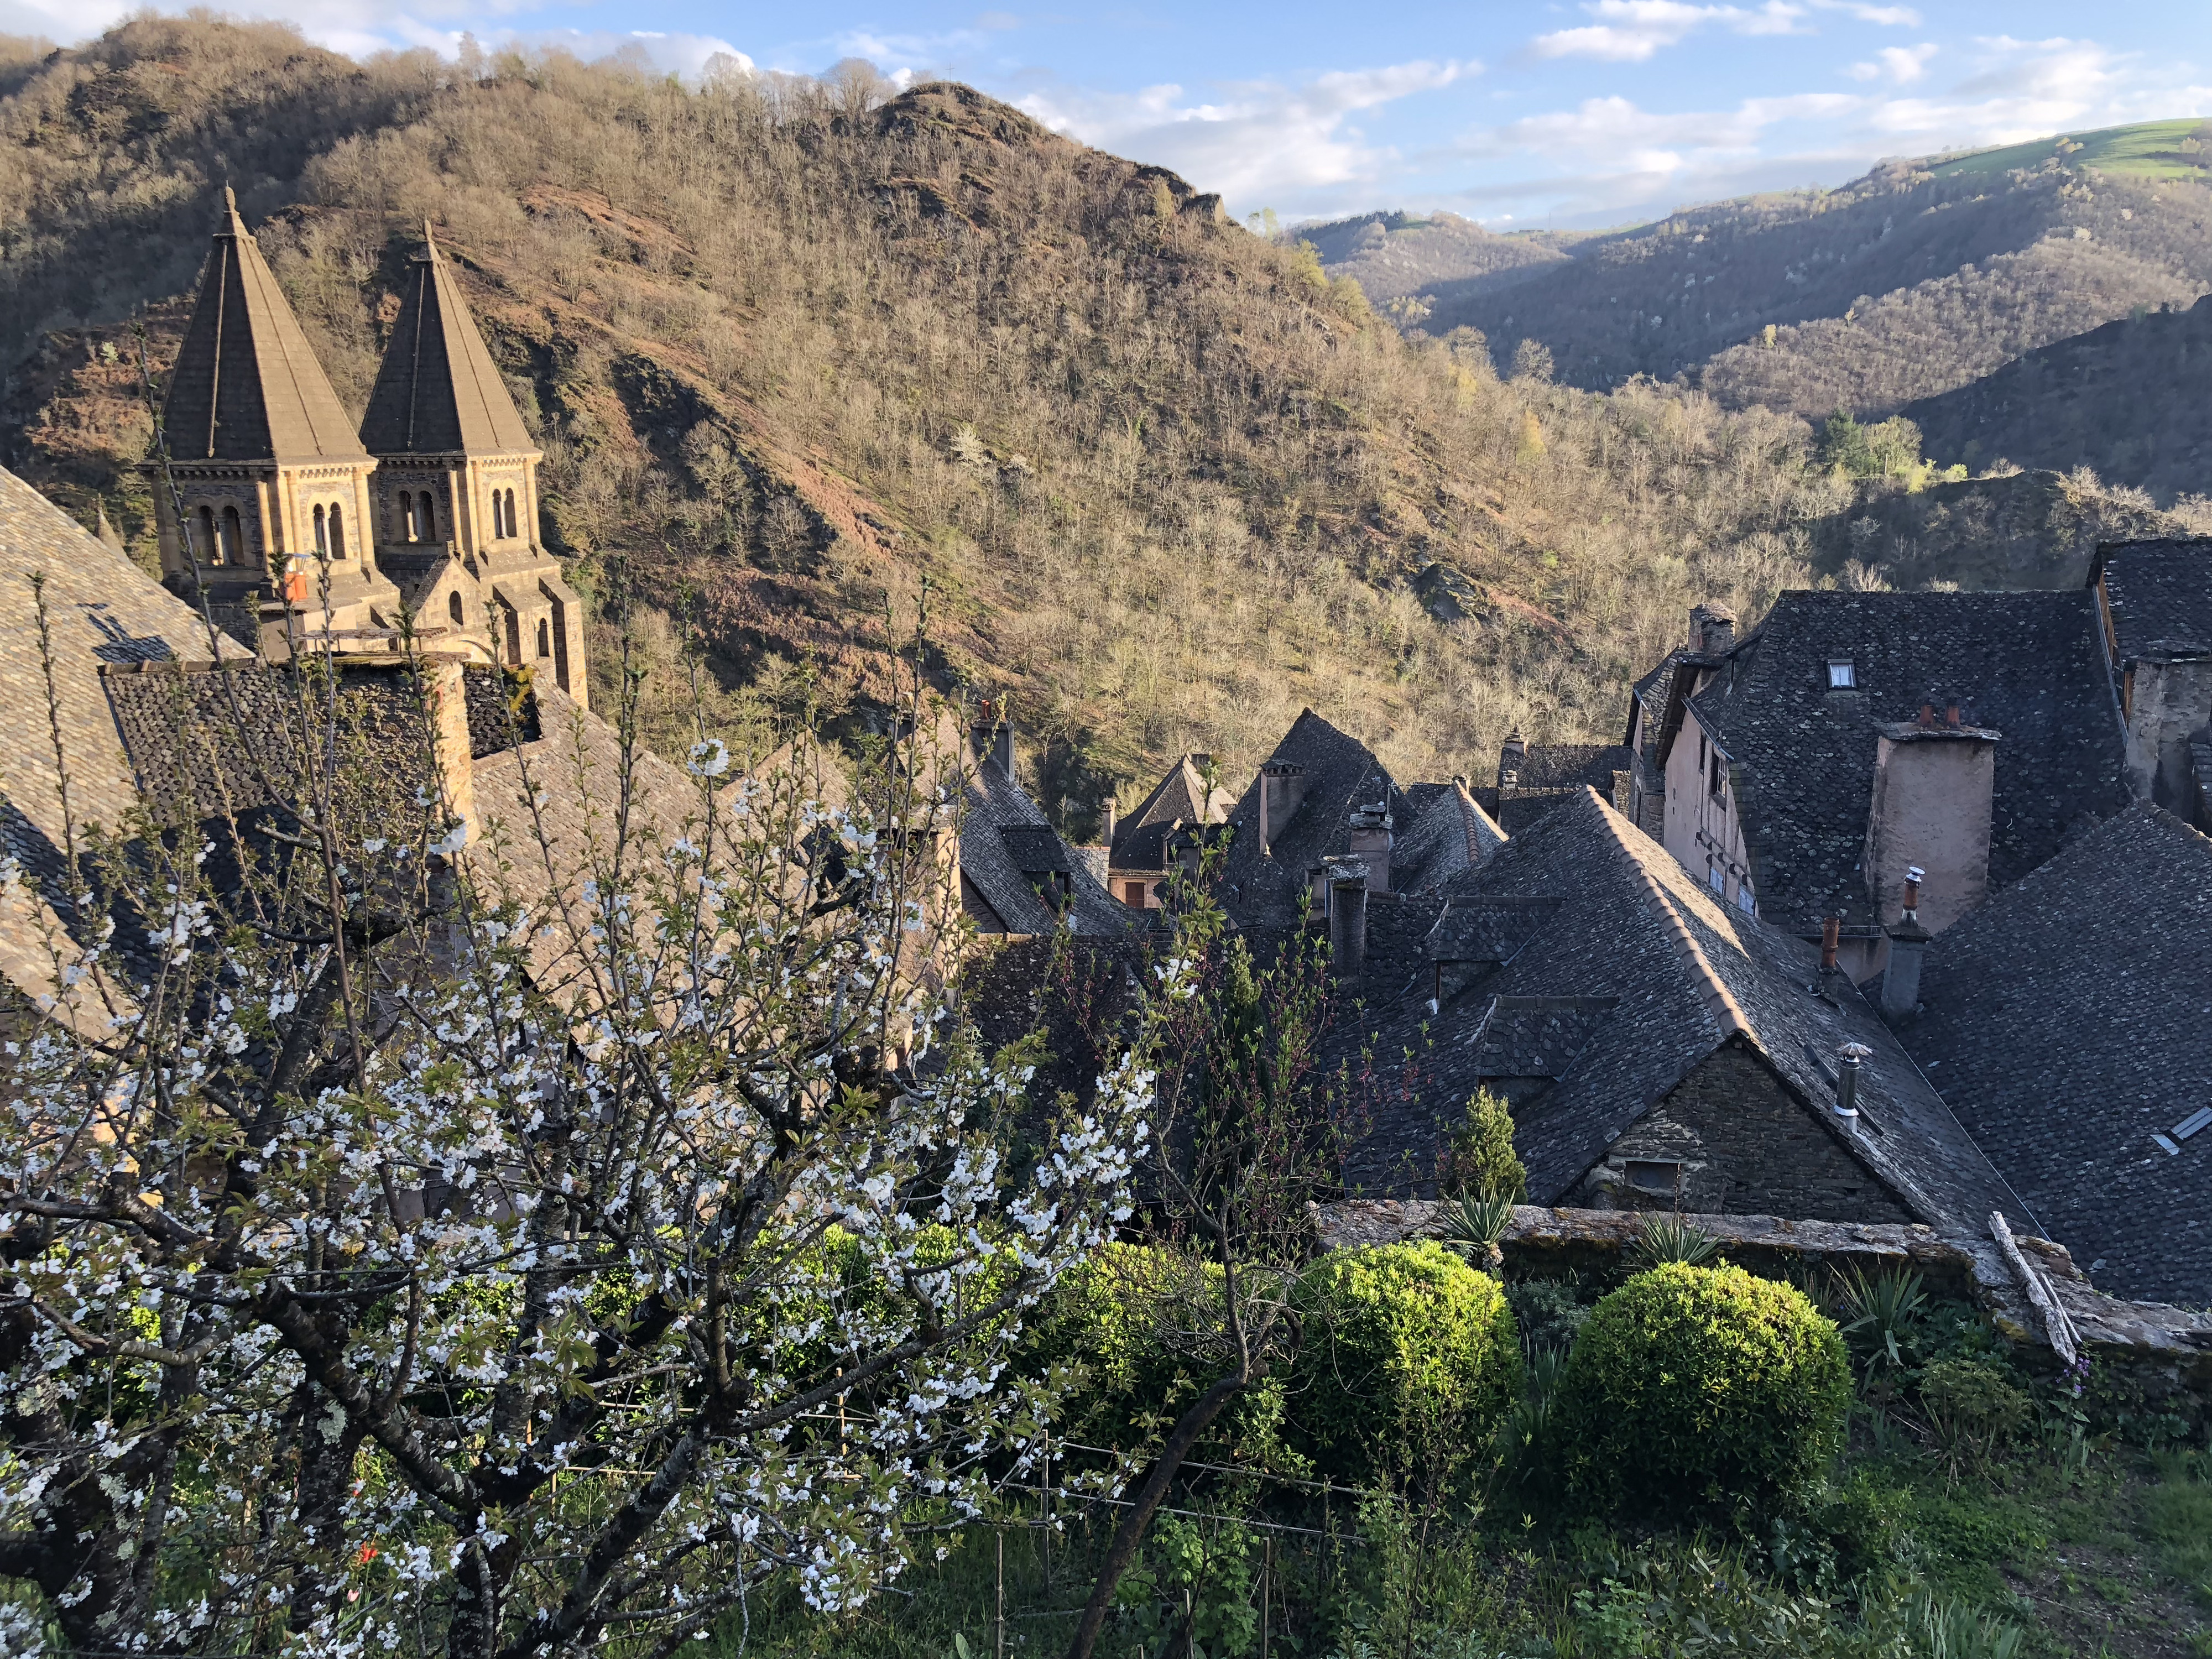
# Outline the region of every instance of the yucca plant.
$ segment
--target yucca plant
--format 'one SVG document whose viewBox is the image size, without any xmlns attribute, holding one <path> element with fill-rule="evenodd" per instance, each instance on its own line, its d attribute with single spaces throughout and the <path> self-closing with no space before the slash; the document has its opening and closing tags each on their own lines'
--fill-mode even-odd
<svg viewBox="0 0 2212 1659">
<path fill-rule="evenodd" d="M 1438 1237 L 1444 1245 L 1477 1267 L 1496 1274 L 1502 1273 L 1503 1261 L 1501 1242 L 1511 1223 L 1514 1201 L 1510 1193 L 1463 1194 L 1443 1204 L 1439 1219 Z"/>
<path fill-rule="evenodd" d="M 1647 1268 L 1671 1262 L 1696 1266 L 1711 1259 L 1718 1249 L 1718 1242 L 1709 1231 L 1676 1214 L 1654 1214 L 1645 1218 L 1628 1251 L 1631 1259 Z"/>
<path fill-rule="evenodd" d="M 1869 1377 L 1882 1371 L 1893 1372 L 1913 1363 L 1926 1310 L 1927 1299 L 1918 1272 L 1886 1267 L 1872 1273 L 1855 1266 L 1841 1278 L 1841 1332 Z"/>
</svg>

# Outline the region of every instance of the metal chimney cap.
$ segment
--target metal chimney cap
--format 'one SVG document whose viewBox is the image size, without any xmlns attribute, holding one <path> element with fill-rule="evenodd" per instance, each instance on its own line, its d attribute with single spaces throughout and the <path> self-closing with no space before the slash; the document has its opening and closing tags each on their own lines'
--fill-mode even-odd
<svg viewBox="0 0 2212 1659">
<path fill-rule="evenodd" d="M 1908 866 L 1905 877 L 1909 882 L 1918 883 L 1924 882 L 1926 871 L 1921 866 L 1913 865 Z"/>
<path fill-rule="evenodd" d="M 1838 1049 L 1838 1057 L 1849 1064 L 1856 1065 L 1872 1055 L 1874 1052 L 1870 1047 L 1854 1041 L 1844 1042 Z"/>
</svg>

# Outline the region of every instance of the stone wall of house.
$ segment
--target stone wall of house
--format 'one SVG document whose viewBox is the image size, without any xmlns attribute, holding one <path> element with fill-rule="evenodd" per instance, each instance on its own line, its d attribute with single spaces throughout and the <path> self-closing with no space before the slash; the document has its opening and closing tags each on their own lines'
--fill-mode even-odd
<svg viewBox="0 0 2212 1659">
<path fill-rule="evenodd" d="M 1586 1179 L 1575 1200 L 1591 1208 L 1773 1214 L 1837 1222 L 1908 1223 L 1910 1214 L 1739 1037 L 1718 1048 L 1692 1071 L 1659 1105 L 1628 1128 Z M 1653 1179 L 1667 1166 L 1678 1166 L 1678 1178 L 1668 1183 Z"/>
</svg>

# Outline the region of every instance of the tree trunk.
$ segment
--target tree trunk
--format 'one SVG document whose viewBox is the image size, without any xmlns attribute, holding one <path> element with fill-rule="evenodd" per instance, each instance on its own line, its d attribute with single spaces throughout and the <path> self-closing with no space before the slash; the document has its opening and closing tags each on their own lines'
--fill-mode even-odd
<svg viewBox="0 0 2212 1659">
<path fill-rule="evenodd" d="M 1119 1584 L 1132 1563 L 1152 1517 L 1163 1503 L 1174 1477 L 1193 1446 L 1229 1402 L 1251 1379 L 1240 1371 L 1218 1380 L 1177 1420 L 1111 1541 L 1093 1590 L 1071 1642 L 1066 1659 L 1091 1659 Z"/>
</svg>

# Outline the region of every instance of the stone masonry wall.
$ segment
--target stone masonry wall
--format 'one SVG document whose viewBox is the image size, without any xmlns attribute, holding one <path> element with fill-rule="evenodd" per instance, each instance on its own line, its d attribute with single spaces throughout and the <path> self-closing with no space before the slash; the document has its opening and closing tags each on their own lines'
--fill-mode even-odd
<svg viewBox="0 0 2212 1659">
<path fill-rule="evenodd" d="M 1576 1194 L 1578 1202 L 1591 1208 L 1785 1215 L 1823 1221 L 1905 1224 L 1913 1218 L 1739 1037 L 1720 1048 L 1692 1070 L 1658 1106 L 1633 1125 L 1613 1145 Z M 1681 1190 L 1652 1193 L 1631 1184 L 1627 1165 L 1642 1161 L 1681 1164 Z"/>
</svg>

